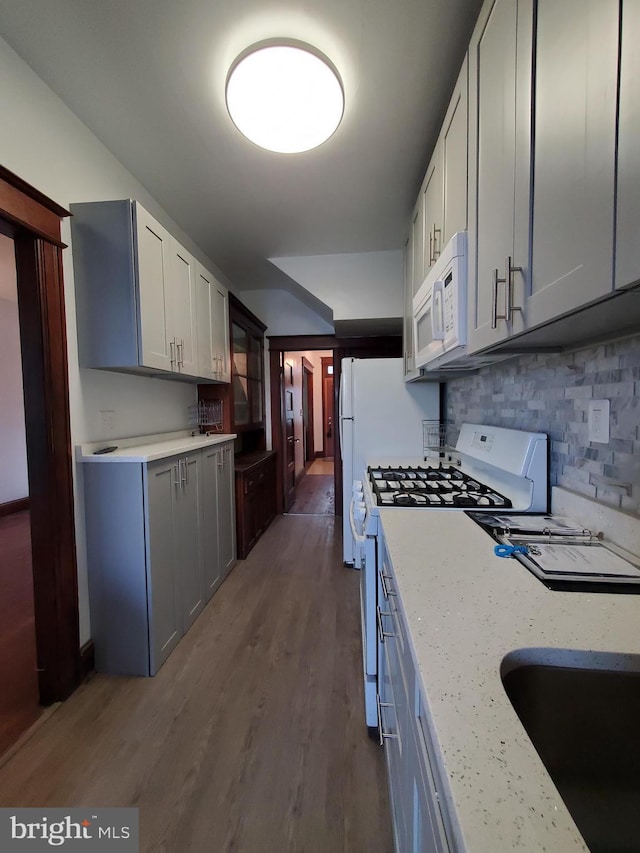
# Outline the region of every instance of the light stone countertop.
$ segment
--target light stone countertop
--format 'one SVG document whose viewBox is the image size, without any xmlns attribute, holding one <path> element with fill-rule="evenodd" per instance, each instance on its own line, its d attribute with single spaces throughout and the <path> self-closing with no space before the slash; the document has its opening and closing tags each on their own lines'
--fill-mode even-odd
<svg viewBox="0 0 640 853">
<path fill-rule="evenodd" d="M 494 540 L 462 512 L 380 509 L 380 517 L 397 580 L 399 599 L 409 629 L 417 671 L 421 674 L 440 770 L 450 789 L 444 792 L 453 818 L 458 847 L 473 853 L 495 853 L 518 850 L 558 853 L 587 849 L 560 796 L 520 722 L 501 684 L 500 667 L 505 655 L 522 650 L 513 661 L 640 670 L 640 595 L 550 591 L 519 562 L 493 555 Z M 638 535 L 640 520 L 634 518 L 626 525 Z M 572 518 L 581 522 L 571 502 Z"/>
<path fill-rule="evenodd" d="M 149 462 L 194 451 L 204 447 L 222 443 L 235 439 L 235 434 L 192 435 L 189 430 L 121 439 L 106 440 L 77 446 L 77 460 L 84 463 L 95 462 L 99 463 L 116 462 L 124 463 L 135 462 Z M 94 451 L 104 447 L 116 445 L 118 449 L 110 453 L 95 455 Z"/>
</svg>

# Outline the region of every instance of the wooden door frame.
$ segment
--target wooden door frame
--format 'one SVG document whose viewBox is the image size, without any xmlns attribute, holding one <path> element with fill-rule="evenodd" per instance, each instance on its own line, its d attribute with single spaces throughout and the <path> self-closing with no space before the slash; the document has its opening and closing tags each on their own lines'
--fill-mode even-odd
<svg viewBox="0 0 640 853">
<path fill-rule="evenodd" d="M 338 411 L 340 380 L 340 369 L 341 359 L 345 357 L 402 357 L 402 336 L 354 337 L 339 337 L 335 335 L 293 335 L 291 336 L 268 336 L 270 365 L 271 417 L 271 434 L 272 448 L 278 452 L 280 461 L 276 466 L 276 489 L 277 511 L 280 515 L 284 510 L 284 476 L 283 471 L 284 457 L 283 436 L 284 422 L 280 389 L 280 372 L 281 354 L 285 352 L 331 350 L 334 363 L 334 413 Z M 342 515 L 342 465 L 339 430 L 334 430 L 334 474 L 336 515 Z"/>
<path fill-rule="evenodd" d="M 36 639 L 40 700 L 44 705 L 67 698 L 79 683 L 81 671 L 79 640 L 79 618 L 76 560 L 66 327 L 62 260 L 61 221 L 69 212 L 0 165 L 0 228 L 14 240 L 21 338 L 30 503 Z"/>
<path fill-rule="evenodd" d="M 315 458 L 315 439 L 314 432 L 315 428 L 314 417 L 314 387 L 313 383 L 314 371 L 314 366 L 304 355 L 302 358 L 302 398 L 304 402 L 306 392 L 307 404 L 307 410 L 305 415 L 303 405 L 303 460 L 305 469 L 311 465 Z M 309 436 L 309 444 L 308 448 L 304 437 Z"/>
<path fill-rule="evenodd" d="M 328 400 L 325 390 L 325 381 L 328 377 L 325 376 L 325 368 L 330 362 L 333 367 L 334 372 L 332 378 L 334 388 L 335 386 L 335 366 L 332 357 L 321 357 L 321 364 L 322 401 L 323 441 L 323 447 L 322 456 L 327 457 L 326 431 L 326 427 Z M 336 436 L 335 427 L 335 402 L 333 402 L 332 409 L 332 442 L 334 450 L 333 455 L 335 457 Z"/>
</svg>

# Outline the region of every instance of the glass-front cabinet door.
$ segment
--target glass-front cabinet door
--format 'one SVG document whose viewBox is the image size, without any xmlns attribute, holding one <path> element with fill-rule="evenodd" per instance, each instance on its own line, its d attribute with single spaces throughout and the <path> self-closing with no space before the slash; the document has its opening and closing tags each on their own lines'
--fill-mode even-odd
<svg viewBox="0 0 640 853">
<path fill-rule="evenodd" d="M 251 328 L 252 323 L 245 323 L 241 316 L 236 315 L 231 324 L 232 352 L 232 374 L 234 427 L 249 428 L 264 426 L 264 377 L 263 354 L 263 336 L 260 330 Z"/>
</svg>

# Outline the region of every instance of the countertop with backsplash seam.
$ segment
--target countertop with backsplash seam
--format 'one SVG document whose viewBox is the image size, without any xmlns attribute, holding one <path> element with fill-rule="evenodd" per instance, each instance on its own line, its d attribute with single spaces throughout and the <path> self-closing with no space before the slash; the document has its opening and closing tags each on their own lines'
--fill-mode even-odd
<svg viewBox="0 0 640 853">
<path fill-rule="evenodd" d="M 640 595 L 550 591 L 517 561 L 495 557 L 491 538 L 463 512 L 381 509 L 380 516 L 397 581 L 400 604 L 409 628 L 414 659 L 422 679 L 440 769 L 448 789 L 444 792 L 453 818 L 457 848 L 475 853 L 520 850 L 564 853 L 587 848 L 552 781 L 519 720 L 503 688 L 500 675 L 501 662 L 510 653 L 521 662 L 640 670 Z M 608 509 L 560 489 L 554 489 L 553 509 L 597 530 L 635 554 L 640 554 L 640 519 Z"/>
</svg>

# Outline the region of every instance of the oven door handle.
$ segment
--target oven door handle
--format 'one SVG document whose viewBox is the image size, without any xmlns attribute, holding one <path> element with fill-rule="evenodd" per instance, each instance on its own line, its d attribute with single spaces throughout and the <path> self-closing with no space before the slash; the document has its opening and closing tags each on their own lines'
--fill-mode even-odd
<svg viewBox="0 0 640 853">
<path fill-rule="evenodd" d="M 349 519 L 352 535 L 355 542 L 362 544 L 366 542 L 367 536 L 363 534 L 358 533 L 355 526 L 354 511 L 354 498 L 352 497 L 350 502 L 349 509 Z"/>
</svg>

